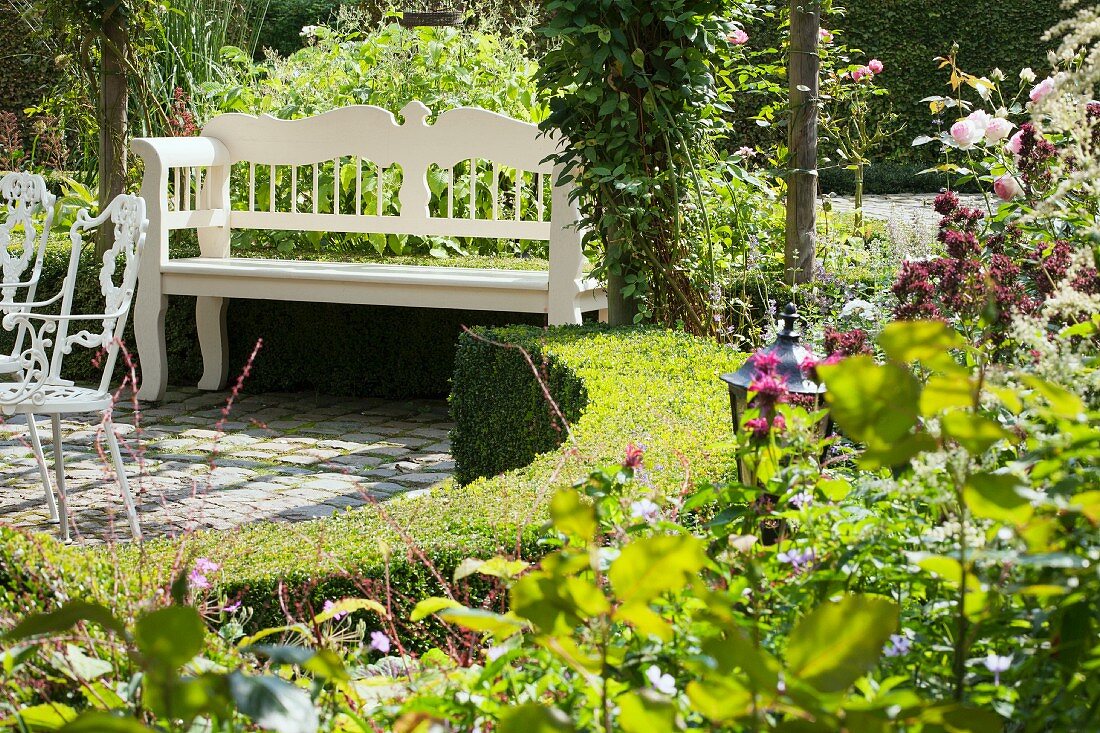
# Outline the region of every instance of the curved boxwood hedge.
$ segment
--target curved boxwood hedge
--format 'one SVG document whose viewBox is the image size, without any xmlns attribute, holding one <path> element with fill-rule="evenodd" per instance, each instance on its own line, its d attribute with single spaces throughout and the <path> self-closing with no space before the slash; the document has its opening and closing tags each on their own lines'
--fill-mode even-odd
<svg viewBox="0 0 1100 733">
<path fill-rule="evenodd" d="M 149 598 L 182 558 L 207 557 L 223 564 L 218 590 L 254 609 L 250 628 L 283 623 L 279 594 L 292 612 L 307 599 L 316 609 L 327 599 L 367 593 L 381 597 L 388 569 L 397 619 L 406 619 L 412 601 L 440 591 L 436 578 L 419 558 L 427 556 L 446 579 L 463 557 L 519 551 L 529 557 L 537 551 L 536 541 L 552 488 L 582 479 L 592 467 L 620 461 L 629 442 L 645 445 L 648 479 L 657 490 L 677 491 L 684 482 L 732 475 L 732 456 L 711 447 L 730 438 L 727 393 L 717 376 L 740 365 L 744 355 L 680 333 L 644 328 L 614 329 L 592 326 L 545 329 L 519 326 L 477 330 L 479 336 L 527 348 L 535 363 L 561 376 L 555 399 L 577 411 L 569 442 L 554 449 L 548 422 L 536 416 L 546 407 L 532 373 L 520 359 L 499 358 L 501 350 L 465 334 L 460 340 L 456 385 L 456 447 L 481 463 L 461 469 L 467 476 L 530 455 L 530 464 L 462 485 L 456 482 L 437 487 L 428 494 L 397 499 L 302 524 L 262 522 L 245 525 L 232 532 L 203 532 L 179 540 L 161 539 L 105 550 L 62 549 L 50 538 L 38 538 L 50 557 L 75 565 L 76 578 L 87 574 L 90 562 L 101 577 L 98 587 L 86 582 L 88 595 L 110 598 L 112 577 L 125 578 L 135 598 Z M 25 606 L 36 591 L 47 600 L 57 593 L 27 578 L 42 572 L 41 563 L 26 564 L 25 542 L 0 544 L 0 586 L 22 590 L 6 603 Z M 475 407 L 485 384 L 507 395 Z"/>
</svg>

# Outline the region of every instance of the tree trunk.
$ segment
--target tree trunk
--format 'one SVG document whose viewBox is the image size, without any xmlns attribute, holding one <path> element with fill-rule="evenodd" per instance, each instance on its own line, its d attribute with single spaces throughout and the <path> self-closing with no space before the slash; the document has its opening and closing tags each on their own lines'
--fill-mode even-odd
<svg viewBox="0 0 1100 733">
<path fill-rule="evenodd" d="M 99 160 L 98 164 L 99 202 L 102 211 L 116 196 L 124 192 L 126 186 L 128 107 L 128 83 L 125 63 L 128 52 L 128 37 L 124 17 L 116 5 L 110 9 L 104 19 L 101 53 L 101 74 L 99 94 Z M 112 226 L 100 227 L 96 248 L 97 255 L 102 255 L 113 243 Z"/>
<path fill-rule="evenodd" d="M 862 162 L 857 164 L 855 172 L 854 216 L 854 229 L 862 238 L 863 220 L 863 202 L 864 180 L 864 165 Z"/>
<path fill-rule="evenodd" d="M 792 171 L 788 177 L 785 261 L 788 283 L 793 284 L 812 281 L 816 244 L 815 221 L 817 192 L 817 167 L 818 157 L 817 118 L 819 87 L 819 60 L 817 52 L 820 23 L 820 0 L 791 0 L 790 21 L 789 93 L 790 99 L 789 144 Z"/>
</svg>

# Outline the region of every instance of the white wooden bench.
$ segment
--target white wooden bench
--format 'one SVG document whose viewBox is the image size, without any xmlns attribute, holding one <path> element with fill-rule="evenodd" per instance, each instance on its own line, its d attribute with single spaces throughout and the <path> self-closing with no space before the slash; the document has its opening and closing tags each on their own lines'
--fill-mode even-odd
<svg viewBox="0 0 1100 733">
<path fill-rule="evenodd" d="M 135 308 L 135 332 L 142 373 L 140 399 L 159 400 L 168 381 L 164 329 L 167 295 L 197 295 L 196 321 L 204 368 L 200 389 L 221 389 L 227 378 L 226 298 L 242 298 L 544 313 L 550 325 L 579 323 L 583 312 L 606 309 L 606 296 L 600 283 L 584 276 L 577 206 L 569 200 L 570 186 L 557 184 L 561 172 L 545 160 L 558 146 L 559 138 L 540 134 L 536 126 L 481 109 L 459 108 L 441 113 L 434 124 L 428 124 L 429 109 L 416 100 L 402 108 L 403 125 L 384 109 L 368 106 L 345 107 L 311 118 L 288 121 L 240 114 L 221 115 L 208 122 L 199 137 L 134 139 L 132 149 L 145 163 L 142 195 L 148 205 L 149 228 Z M 530 240 L 549 241 L 549 271 L 501 270 L 454 267 L 299 261 L 232 257 L 231 232 L 239 229 Z M 198 257 L 170 258 L 169 232 L 196 229 L 201 253 Z M 396 214 L 383 187 L 397 165 L 401 175 Z M 455 189 L 469 175 L 469 197 L 456 202 Z M 484 178 L 491 164 L 490 207 L 485 204 Z M 341 207 L 354 186 L 354 205 Z M 427 177 L 430 170 L 437 190 L 433 196 Z M 491 216 L 478 216 L 478 209 L 491 208 Z M 241 203 L 231 204 L 231 185 Z"/>
</svg>

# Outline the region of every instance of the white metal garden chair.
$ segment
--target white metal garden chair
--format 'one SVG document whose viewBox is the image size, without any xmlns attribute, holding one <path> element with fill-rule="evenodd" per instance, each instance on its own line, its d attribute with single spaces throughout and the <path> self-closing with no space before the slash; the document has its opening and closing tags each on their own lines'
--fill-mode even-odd
<svg viewBox="0 0 1100 733">
<path fill-rule="evenodd" d="M 27 310 L 34 300 L 41 273 L 44 256 L 54 219 L 56 197 L 49 191 L 44 176 L 23 172 L 9 172 L 0 179 L 0 199 L 6 216 L 0 223 L 0 312 L 5 314 Z M 51 521 L 58 521 L 58 511 L 52 492 L 48 487 L 48 474 L 37 433 L 32 424 L 30 435 L 44 484 Z M 22 369 L 19 357 L 26 334 L 21 326 L 16 335 L 11 354 L 0 354 L 0 375 L 18 374 Z"/>
<path fill-rule="evenodd" d="M 109 388 L 120 347 L 120 340 L 129 314 L 138 275 L 138 262 L 144 243 L 147 224 L 144 201 L 136 195 L 120 195 L 94 219 L 81 209 L 70 231 L 72 249 L 63 288 L 55 297 L 7 313 L 2 321 L 3 328 L 24 334 L 22 350 L 15 356 L 20 366 L 15 381 L 0 384 L 0 408 L 4 414 L 25 414 L 32 443 L 43 474 L 43 481 L 48 495 L 52 494 L 34 421 L 34 414 L 49 415 L 52 421 L 54 464 L 62 540 L 69 540 L 69 525 L 60 419 L 61 415 L 97 412 L 102 415 L 102 423 L 133 536 L 140 540 L 140 528 L 112 420 L 114 398 Z M 103 313 L 73 314 L 72 309 L 84 232 L 109 223 L 114 229 L 113 245 L 104 255 L 98 279 L 104 302 Z M 81 387 L 61 378 L 63 359 L 77 346 L 104 352 L 101 359 L 102 375 L 96 387 Z M 125 263 L 120 277 L 116 278 L 117 260 L 121 255 Z M 60 312 L 55 315 L 41 312 L 59 302 Z M 70 334 L 70 326 L 88 326 Z"/>
</svg>

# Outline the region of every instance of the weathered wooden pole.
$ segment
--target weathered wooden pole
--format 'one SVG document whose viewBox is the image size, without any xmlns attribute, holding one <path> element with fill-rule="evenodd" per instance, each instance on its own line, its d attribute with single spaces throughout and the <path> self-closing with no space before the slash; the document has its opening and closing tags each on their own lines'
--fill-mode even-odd
<svg viewBox="0 0 1100 733">
<path fill-rule="evenodd" d="M 101 209 L 107 206 L 114 198 L 125 190 L 127 166 L 127 137 L 129 92 L 126 63 L 129 52 L 129 37 L 126 18 L 119 2 L 108 5 L 105 11 L 100 42 L 101 69 L 98 106 L 99 136 L 99 159 L 98 163 L 99 203 Z M 96 250 L 100 255 L 114 243 L 112 227 L 101 227 Z"/>
<path fill-rule="evenodd" d="M 790 101 L 789 134 L 790 168 L 787 193 L 785 262 L 787 281 L 792 284 L 809 282 L 813 276 L 816 241 L 815 225 L 816 219 L 818 144 L 817 128 L 819 87 L 819 64 L 818 49 L 820 22 L 820 0 L 791 0 L 790 25 L 789 95 Z"/>
</svg>

